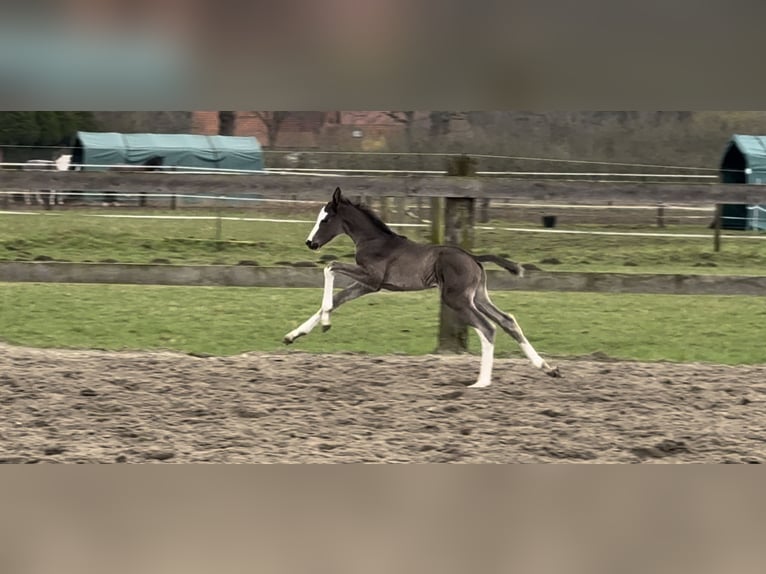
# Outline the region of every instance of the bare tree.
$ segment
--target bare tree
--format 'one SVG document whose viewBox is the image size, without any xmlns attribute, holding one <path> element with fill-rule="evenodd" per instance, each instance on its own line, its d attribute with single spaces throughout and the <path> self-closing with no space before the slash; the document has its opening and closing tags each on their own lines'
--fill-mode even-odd
<svg viewBox="0 0 766 574">
<path fill-rule="evenodd" d="M 183 112 L 175 111 L 101 111 L 92 113 L 93 120 L 99 125 L 99 130 L 132 133 L 139 133 L 143 132 L 154 133 L 187 133 L 191 130 L 192 118 L 192 113 L 187 111 Z"/>
<path fill-rule="evenodd" d="M 450 112 L 438 111 L 431 111 L 429 114 L 429 136 L 433 138 L 445 135 L 449 132 L 450 116 Z"/>
<path fill-rule="evenodd" d="M 236 112 L 232 111 L 218 111 L 219 128 L 218 131 L 219 135 L 228 136 L 234 136 L 236 125 Z"/>
<path fill-rule="evenodd" d="M 406 151 L 411 152 L 413 149 L 413 125 L 415 117 L 415 111 L 385 111 L 384 113 L 389 117 L 404 126 L 405 130 Z"/>
<path fill-rule="evenodd" d="M 285 111 L 262 112 L 254 111 L 253 114 L 263 122 L 267 130 L 268 142 L 268 147 L 273 147 L 275 144 L 281 127 L 285 120 L 289 117 L 291 112 Z"/>
<path fill-rule="evenodd" d="M 430 127 L 429 125 L 429 135 L 432 137 L 447 136 L 450 132 L 452 120 L 463 120 L 465 115 L 459 112 L 441 111 L 431 111 L 429 114 Z"/>
</svg>

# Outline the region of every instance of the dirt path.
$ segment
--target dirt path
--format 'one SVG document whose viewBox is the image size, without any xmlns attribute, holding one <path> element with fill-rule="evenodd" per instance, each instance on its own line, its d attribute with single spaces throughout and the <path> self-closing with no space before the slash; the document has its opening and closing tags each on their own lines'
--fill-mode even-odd
<svg viewBox="0 0 766 574">
<path fill-rule="evenodd" d="M 564 379 L 549 379 L 522 360 L 497 360 L 493 387 L 486 389 L 465 389 L 476 375 L 478 357 L 372 357 L 356 355 L 250 354 L 226 358 L 201 358 L 171 353 L 78 351 L 27 349 L 0 344 L 0 462 L 467 462 L 763 462 L 766 458 L 766 366 L 737 367 L 697 364 L 654 364 L 574 360 L 560 362 Z"/>
</svg>

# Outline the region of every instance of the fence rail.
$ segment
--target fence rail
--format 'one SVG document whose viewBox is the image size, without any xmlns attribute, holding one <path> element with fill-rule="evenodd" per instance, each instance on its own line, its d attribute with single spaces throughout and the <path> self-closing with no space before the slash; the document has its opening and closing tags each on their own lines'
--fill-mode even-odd
<svg viewBox="0 0 766 574">
<path fill-rule="evenodd" d="M 314 176 L 286 174 L 261 174 L 257 175 L 107 172 L 73 172 L 0 170 L 0 189 L 33 192 L 45 189 L 142 193 L 180 193 L 202 195 L 225 195 L 248 194 L 261 197 L 313 200 L 326 200 L 334 187 L 339 185 L 350 196 L 433 198 L 438 197 L 488 199 L 588 205 L 641 204 L 671 203 L 681 205 L 728 203 L 766 204 L 766 185 L 705 183 L 653 183 L 543 180 L 477 176 L 455 177 L 433 175 L 403 176 L 349 176 L 328 175 L 319 179 Z"/>
<path fill-rule="evenodd" d="M 237 221 L 309 225 L 313 224 L 315 220 L 279 218 L 235 216 L 219 214 L 215 215 L 181 215 L 118 213 L 79 213 L 71 211 L 61 212 L 7 210 L 0 210 L 0 216 L 38 216 L 57 217 L 65 214 L 69 217 L 116 219 L 167 220 L 190 221 Z M 584 235 L 599 236 L 656 238 L 671 239 L 703 239 L 710 240 L 711 234 L 675 232 L 677 233 L 593 230 L 571 229 L 557 229 L 522 227 L 475 225 L 477 231 L 504 231 L 518 233 L 530 233 Z M 745 240 L 766 240 L 766 234 L 720 234 L 720 239 Z M 427 220 L 423 222 L 395 223 L 387 223 L 392 228 L 431 228 L 431 222 Z M 709 216 L 699 216 L 712 221 L 714 216 L 712 208 Z M 722 220 L 738 220 L 747 218 L 727 217 Z"/>
<path fill-rule="evenodd" d="M 0 169 L 20 169 L 26 171 L 42 171 L 51 170 L 68 171 L 70 167 L 85 168 L 103 171 L 113 170 L 132 171 L 149 171 L 159 173 L 251 174 L 299 174 L 317 177 L 352 175 L 399 175 L 410 176 L 433 175 L 448 175 L 449 169 L 425 169 L 421 168 L 397 169 L 364 166 L 358 167 L 309 167 L 289 166 L 271 167 L 255 170 L 173 165 L 160 167 L 137 164 L 79 164 L 71 166 L 70 161 L 71 155 L 66 155 L 67 161 L 36 159 L 28 160 L 24 162 L 0 162 Z M 477 176 L 552 179 L 559 179 L 595 181 L 628 181 L 660 183 L 670 181 L 719 180 L 720 176 L 715 174 L 664 172 L 628 171 L 564 171 L 552 169 L 544 170 L 517 170 L 487 170 L 474 172 Z"/>
</svg>

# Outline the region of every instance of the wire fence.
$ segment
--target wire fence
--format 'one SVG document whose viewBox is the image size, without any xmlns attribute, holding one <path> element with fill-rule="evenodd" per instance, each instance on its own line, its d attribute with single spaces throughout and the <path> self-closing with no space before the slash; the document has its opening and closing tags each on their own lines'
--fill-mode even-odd
<svg viewBox="0 0 766 574">
<path fill-rule="evenodd" d="M 267 168 L 255 170 L 191 166 L 165 166 L 161 167 L 132 164 L 75 164 L 70 169 L 81 169 L 111 171 L 121 170 L 140 171 L 148 171 L 156 173 L 195 174 L 258 175 L 262 174 L 277 175 L 297 175 L 319 177 L 348 177 L 369 175 L 396 176 L 410 175 L 417 176 L 434 176 L 447 175 L 449 170 L 350 168 L 307 168 L 297 167 Z M 564 179 L 572 179 L 593 181 L 654 182 L 679 181 L 693 182 L 719 180 L 718 175 L 700 174 L 672 174 L 628 172 L 518 171 L 476 171 L 476 176 L 491 177 L 506 177 L 549 180 Z M 27 171 L 47 171 L 55 169 L 55 166 L 26 162 L 0 162 L 0 169 L 21 169 Z"/>
<path fill-rule="evenodd" d="M 719 179 L 722 172 L 735 170 L 725 170 L 703 166 L 690 166 L 656 163 L 574 159 L 568 158 L 462 152 L 408 152 L 352 150 L 276 150 L 261 150 L 266 160 L 266 172 L 291 172 L 312 173 L 318 176 L 331 172 L 334 177 L 343 174 L 442 174 L 446 172 L 446 162 L 457 157 L 467 155 L 480 164 L 478 175 L 489 176 L 543 178 L 575 178 L 614 181 L 632 180 L 641 181 L 707 181 Z M 57 146 L 16 146 L 0 146 L 0 160 L 5 149 L 6 159 L 17 158 L 15 162 L 8 162 L 8 167 L 13 167 L 11 163 L 21 164 L 22 159 L 18 154 L 25 154 L 24 160 L 33 159 L 51 160 L 54 156 L 71 150 Z M 187 171 L 195 168 L 180 168 Z"/>
<path fill-rule="evenodd" d="M 275 204 L 314 205 L 322 202 L 294 198 L 266 199 L 253 194 L 217 195 L 198 193 L 147 193 L 44 190 L 34 193 L 24 193 L 20 190 L 6 189 L 0 191 L 0 207 L 9 208 L 9 196 L 14 202 L 29 205 L 60 205 L 69 202 L 99 202 L 109 205 L 118 204 L 129 205 L 136 202 L 143 205 L 150 199 L 156 203 L 166 200 L 174 210 L 181 202 L 188 206 L 242 207 L 270 203 Z M 642 206 L 535 204 L 516 204 L 495 200 L 482 203 L 481 222 L 491 218 L 490 207 L 495 214 L 505 208 L 504 216 L 540 217 L 554 211 L 565 221 L 572 223 L 600 223 L 604 213 L 609 213 L 608 222 L 652 224 L 652 218 L 660 228 L 668 224 L 697 223 L 712 216 L 712 205 L 698 210 L 706 214 L 679 213 L 680 209 L 669 205 Z M 140 171 L 145 170 L 162 173 L 197 175 L 211 174 L 231 176 L 246 175 L 297 175 L 311 177 L 353 178 L 357 176 L 444 176 L 448 171 L 359 168 L 319 168 L 289 167 L 281 169 L 271 168 L 252 170 L 186 166 L 150 166 L 127 164 L 55 164 L 51 159 L 27 162 L 1 162 L 0 168 L 30 171 L 39 171 L 79 169 Z M 570 171 L 480 171 L 475 174 L 482 177 L 505 177 L 553 180 L 557 179 L 605 181 L 616 179 L 623 183 L 639 180 L 643 183 L 654 178 L 693 183 L 718 178 L 712 174 Z M 490 158 L 561 161 L 570 164 L 599 165 L 640 168 L 694 170 L 707 169 L 684 166 L 669 166 L 545 158 L 523 158 L 519 156 L 479 155 L 478 157 Z M 402 217 L 409 215 L 424 221 L 423 205 L 388 207 L 386 198 L 371 198 L 379 201 L 384 216 Z M 346 154 L 367 157 L 379 155 L 389 156 L 410 155 L 433 157 L 454 157 L 463 154 L 398 154 L 391 152 L 333 152 L 315 151 L 305 153 L 322 154 Z M 654 210 L 656 215 L 638 215 L 640 210 Z M 614 215 L 621 210 L 626 212 L 620 217 Z M 572 208 L 579 210 L 575 216 L 571 215 Z M 547 213 L 535 213 L 537 209 Z"/>
<path fill-rule="evenodd" d="M 714 233 L 718 240 L 760 240 L 766 237 L 757 232 L 766 230 L 765 207 L 748 205 L 744 214 L 718 214 L 715 205 L 684 205 L 660 204 L 609 205 L 532 202 L 493 199 L 476 201 L 476 231 L 533 234 L 625 237 L 673 240 L 709 240 Z M 215 241 L 226 241 L 223 222 L 245 222 L 255 224 L 310 225 L 317 207 L 325 202 L 288 197 L 268 198 L 246 193 L 228 194 L 184 193 L 182 182 L 176 192 L 84 191 L 44 190 L 34 193 L 11 189 L 0 189 L 0 218 L 44 216 L 58 217 L 64 214 L 72 220 L 134 220 L 147 223 L 215 221 Z M 61 165 L 51 160 L 0 162 L 0 169 L 29 171 L 52 170 L 149 171 L 179 175 L 216 174 L 234 177 L 263 175 L 350 178 L 361 176 L 444 176 L 449 169 L 432 169 L 446 159 L 464 155 L 447 153 L 404 154 L 393 152 L 351 152 L 321 151 L 281 152 L 266 150 L 266 155 L 282 154 L 281 166 L 252 170 L 191 166 L 158 166 L 98 164 Z M 530 178 L 538 180 L 561 180 L 635 182 L 709 183 L 719 179 L 719 169 L 702 167 L 478 154 L 471 159 L 491 160 L 504 168 L 475 171 L 481 177 Z M 432 224 L 431 204 L 425 199 L 368 197 L 383 219 L 395 228 L 428 229 Z M 367 161 L 374 157 L 386 157 L 404 165 L 391 168 L 337 163 L 329 168 L 308 159 L 322 156 Z M 535 163 L 546 169 L 515 169 L 511 167 Z M 93 212 L 93 207 L 109 207 L 109 212 Z M 745 233 L 720 234 L 735 227 Z M 165 209 L 186 210 L 182 213 L 161 213 Z M 138 206 L 147 211 L 139 213 L 128 212 Z M 560 169 L 548 169 L 553 164 Z"/>
<path fill-rule="evenodd" d="M 323 201 L 174 193 L 136 193 L 122 192 L 105 198 L 102 192 L 76 192 L 73 202 L 60 205 L 31 202 L 20 205 L 5 201 L 18 193 L 0 189 L 0 203 L 7 206 L 0 211 L 0 217 L 37 216 L 114 219 L 195 221 L 235 221 L 307 225 L 314 223 L 314 213 Z M 707 228 L 712 229 L 715 216 L 715 206 L 635 205 L 577 205 L 515 202 L 496 200 L 489 203 L 485 220 L 492 225 L 478 223 L 474 228 L 479 231 L 506 231 L 510 232 L 658 238 L 710 238 L 712 234 L 697 231 Z M 409 199 L 395 202 L 371 202 L 392 228 L 426 228 L 432 226 L 430 204 Z M 723 229 L 727 229 L 727 223 L 740 222 L 742 230 L 754 232 L 722 235 L 728 239 L 766 239 L 760 224 L 766 224 L 766 206 L 747 206 L 747 216 L 722 216 Z M 148 199 L 149 205 L 135 213 L 139 198 Z M 178 213 L 162 213 L 172 205 L 176 205 Z M 107 207 L 99 203 L 104 198 L 113 202 Z M 685 232 L 682 228 L 692 228 L 698 232 Z M 665 231 L 671 227 L 678 227 L 671 232 Z"/>
</svg>

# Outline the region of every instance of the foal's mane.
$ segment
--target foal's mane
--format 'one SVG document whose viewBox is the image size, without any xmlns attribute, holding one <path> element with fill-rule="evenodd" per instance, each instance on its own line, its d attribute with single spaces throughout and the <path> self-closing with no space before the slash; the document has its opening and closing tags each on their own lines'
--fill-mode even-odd
<svg viewBox="0 0 766 574">
<path fill-rule="evenodd" d="M 376 228 L 385 233 L 391 235 L 398 236 L 400 235 L 395 232 L 368 206 L 362 203 L 352 201 L 344 197 L 341 201 L 347 205 L 355 208 L 364 214 L 373 224 Z"/>
</svg>

